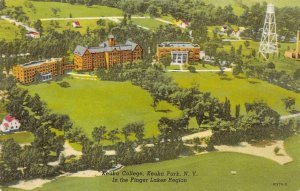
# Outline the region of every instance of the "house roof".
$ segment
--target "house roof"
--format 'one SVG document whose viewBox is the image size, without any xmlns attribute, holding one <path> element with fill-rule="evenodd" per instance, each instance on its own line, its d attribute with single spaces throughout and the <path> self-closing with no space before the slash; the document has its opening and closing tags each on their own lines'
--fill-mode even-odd
<svg viewBox="0 0 300 191">
<path fill-rule="evenodd" d="M 9 122 L 11 122 L 16 119 L 9 114 L 7 115 L 6 115 L 4 119 Z"/>
<path fill-rule="evenodd" d="M 175 47 L 186 48 L 199 47 L 199 45 L 197 44 L 193 44 L 189 42 L 164 42 L 162 43 L 157 46 L 162 47 Z"/>
<path fill-rule="evenodd" d="M 9 126 L 9 124 L 7 123 L 2 124 L 4 125 L 4 127 L 8 128 Z"/>
<path fill-rule="evenodd" d="M 21 64 L 20 66 L 26 68 L 30 67 L 35 66 L 41 65 L 49 62 L 55 62 L 62 61 L 62 58 L 53 58 L 45 60 L 32 61 L 28 63 Z"/>
<path fill-rule="evenodd" d="M 75 21 L 72 23 L 79 26 L 80 24 L 80 22 L 79 21 Z"/>
<path fill-rule="evenodd" d="M 39 35 L 39 32 L 29 31 L 31 32 L 26 33 L 28 34 Z"/>
<path fill-rule="evenodd" d="M 100 44 L 99 47 L 89 47 L 89 48 L 78 45 L 75 49 L 74 54 L 76 54 L 82 57 L 87 50 L 91 53 L 107 52 L 111 52 L 114 50 L 124 51 L 127 50 L 133 51 L 136 48 L 137 44 L 128 40 L 127 40 L 125 44 L 120 44 L 113 46 L 109 46 L 108 43 L 109 45 L 108 41 L 106 41 Z"/>
<path fill-rule="evenodd" d="M 88 48 L 83 46 L 77 45 L 74 51 L 74 55 L 75 54 L 82 56 L 83 56 L 86 51 Z"/>
</svg>

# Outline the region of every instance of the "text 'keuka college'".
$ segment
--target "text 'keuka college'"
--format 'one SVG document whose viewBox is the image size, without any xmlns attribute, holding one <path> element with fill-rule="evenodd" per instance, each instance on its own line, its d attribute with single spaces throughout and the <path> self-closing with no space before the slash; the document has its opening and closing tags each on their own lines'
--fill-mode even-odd
<svg viewBox="0 0 300 191">
<path fill-rule="evenodd" d="M 196 171 L 181 171 L 183 172 L 177 171 L 147 171 L 143 172 L 139 171 L 124 171 L 120 172 L 116 172 L 108 173 L 106 175 L 114 176 L 113 177 L 112 182 L 135 183 L 184 183 L 188 182 L 188 177 L 198 176 L 197 175 Z"/>
</svg>

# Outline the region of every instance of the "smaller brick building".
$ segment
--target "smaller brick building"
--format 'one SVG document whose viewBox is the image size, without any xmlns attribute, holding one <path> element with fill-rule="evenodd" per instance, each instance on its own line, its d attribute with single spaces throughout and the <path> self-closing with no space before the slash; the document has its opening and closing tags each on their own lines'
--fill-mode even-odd
<svg viewBox="0 0 300 191">
<path fill-rule="evenodd" d="M 27 84 L 32 82 L 36 80 L 37 79 L 43 81 L 47 81 L 52 79 L 52 77 L 64 74 L 65 69 L 66 70 L 70 70 L 74 69 L 74 65 L 70 64 L 64 64 L 64 60 L 61 58 L 53 58 L 46 60 L 34 61 L 27 63 L 19 65 L 13 67 L 13 74 L 16 79 L 20 82 L 24 84 Z"/>
<path fill-rule="evenodd" d="M 156 56 L 158 60 L 159 61 L 161 57 L 163 57 L 167 55 L 170 55 L 172 60 L 171 64 L 184 64 L 189 62 L 187 61 L 199 61 L 200 59 L 200 47 L 198 44 L 194 44 L 187 42 L 164 42 L 158 45 L 157 46 L 157 51 Z"/>
<path fill-rule="evenodd" d="M 99 47 L 86 47 L 78 45 L 75 49 L 74 54 L 74 61 L 75 69 L 79 71 L 84 71 L 93 70 L 99 68 L 108 68 L 115 64 L 118 64 L 128 62 L 132 62 L 135 60 L 142 59 L 142 50 L 141 46 L 133 42 L 127 40 L 125 44 L 117 44 L 114 36 L 110 34 L 108 40 L 99 45 Z"/>
</svg>

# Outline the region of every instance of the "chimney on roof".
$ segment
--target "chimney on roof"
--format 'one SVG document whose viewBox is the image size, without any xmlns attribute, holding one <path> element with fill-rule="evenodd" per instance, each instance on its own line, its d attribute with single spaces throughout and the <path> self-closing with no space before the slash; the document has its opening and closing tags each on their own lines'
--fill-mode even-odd
<svg viewBox="0 0 300 191">
<path fill-rule="evenodd" d="M 116 40 L 114 36 L 113 35 L 109 35 L 108 38 L 108 44 L 111 48 L 112 47 L 116 45 Z"/>
</svg>

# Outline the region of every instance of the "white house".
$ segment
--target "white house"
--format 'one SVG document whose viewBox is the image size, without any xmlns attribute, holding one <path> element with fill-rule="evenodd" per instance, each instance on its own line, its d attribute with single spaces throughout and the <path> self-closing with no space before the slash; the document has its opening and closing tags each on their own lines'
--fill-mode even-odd
<svg viewBox="0 0 300 191">
<path fill-rule="evenodd" d="M 21 125 L 19 121 L 14 117 L 13 117 L 9 114 L 5 116 L 0 126 L 0 132 L 7 133 L 14 131 L 20 130 L 19 129 Z"/>
<path fill-rule="evenodd" d="M 26 37 L 35 38 L 40 38 L 40 33 L 38 32 L 31 31 L 27 33 L 26 32 Z"/>
<path fill-rule="evenodd" d="M 81 26 L 79 21 L 75 21 L 72 23 L 73 27 L 74 28 L 80 28 Z"/>
</svg>

